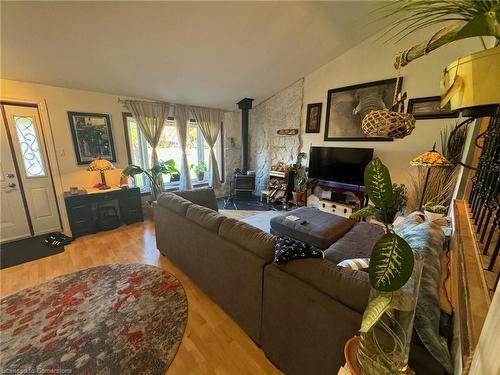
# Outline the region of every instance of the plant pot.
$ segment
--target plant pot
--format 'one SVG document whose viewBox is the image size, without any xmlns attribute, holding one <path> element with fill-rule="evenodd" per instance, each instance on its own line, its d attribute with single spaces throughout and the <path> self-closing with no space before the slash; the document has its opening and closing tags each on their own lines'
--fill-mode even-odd
<svg viewBox="0 0 500 375">
<path fill-rule="evenodd" d="M 360 334 L 360 342 L 357 354 L 357 360 L 361 375 L 402 375 L 408 373 L 408 360 L 416 306 L 423 264 L 423 257 L 418 253 L 414 253 L 415 262 L 413 272 L 410 278 L 402 288 L 392 293 L 382 292 L 372 289 L 370 295 L 369 301 L 383 295 L 392 298 L 388 308 L 374 326 L 368 332 Z"/>
<path fill-rule="evenodd" d="M 176 182 L 180 181 L 180 174 L 178 174 L 174 173 L 176 174 L 171 174 L 170 178 L 170 182 Z"/>
<path fill-rule="evenodd" d="M 500 82 L 500 47 L 495 47 L 467 56 L 461 58 L 449 64 L 445 71 L 442 83 L 442 93 L 444 98 L 448 91 L 452 111 L 465 108 L 491 106 L 500 104 L 500 91 L 498 88 L 498 82 Z"/>
<path fill-rule="evenodd" d="M 300 203 L 304 201 L 304 192 L 297 192 L 293 191 L 292 193 L 293 201 L 295 204 Z"/>
<path fill-rule="evenodd" d="M 429 222 L 432 222 L 442 218 L 446 215 L 443 214 L 435 213 L 425 210 L 424 209 L 424 213 L 427 218 Z"/>
<path fill-rule="evenodd" d="M 153 203 L 151 202 L 146 202 L 145 204 L 144 202 L 144 207 L 146 214 L 147 218 L 152 221 L 154 221 L 154 214 Z"/>
<path fill-rule="evenodd" d="M 198 180 L 199 181 L 203 181 L 204 179 L 204 172 L 203 172 L 196 174 L 196 176 Z"/>
</svg>

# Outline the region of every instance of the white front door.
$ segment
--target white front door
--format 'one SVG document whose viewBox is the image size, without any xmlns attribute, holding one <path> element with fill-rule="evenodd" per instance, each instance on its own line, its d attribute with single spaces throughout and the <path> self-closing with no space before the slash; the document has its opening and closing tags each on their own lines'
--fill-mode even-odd
<svg viewBox="0 0 500 375">
<path fill-rule="evenodd" d="M 22 193 L 10 146 L 6 126 L 0 113 L 0 133 L 1 137 L 0 162 L 0 184 L 1 188 L 0 195 L 0 234 L 1 242 L 10 241 L 27 237 L 31 235 L 26 208 L 23 201 Z"/>
<path fill-rule="evenodd" d="M 22 188 L 27 206 L 34 235 L 38 235 L 61 230 L 58 208 L 45 146 L 38 109 L 34 107 L 30 107 L 10 105 L 2 105 L 11 139 L 15 158 L 18 166 Z"/>
</svg>

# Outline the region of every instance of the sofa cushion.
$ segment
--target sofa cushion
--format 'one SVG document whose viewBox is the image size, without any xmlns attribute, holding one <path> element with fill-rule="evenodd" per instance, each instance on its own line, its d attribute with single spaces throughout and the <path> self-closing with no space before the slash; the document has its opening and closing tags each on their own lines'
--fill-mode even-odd
<svg viewBox="0 0 500 375">
<path fill-rule="evenodd" d="M 157 204 L 162 207 L 168 208 L 169 209 L 180 215 L 185 216 L 188 208 L 192 203 L 189 201 L 173 193 L 166 192 L 161 194 L 160 194 L 157 200 Z"/>
<path fill-rule="evenodd" d="M 324 212 L 316 208 L 308 207 L 304 207 L 293 210 L 284 215 L 276 216 L 271 219 L 271 227 L 272 233 L 287 236 L 322 249 L 325 249 L 345 234 L 354 225 L 354 221 L 339 216 Z M 287 219 L 290 216 L 295 216 L 300 219 L 294 221 Z"/>
<path fill-rule="evenodd" d="M 357 224 L 339 240 L 325 250 L 325 258 L 328 259 L 337 264 L 347 259 L 360 258 L 370 258 L 373 246 L 378 239 L 384 234 L 384 230 L 381 226 L 364 222 L 361 222 Z"/>
<path fill-rule="evenodd" d="M 359 270 L 368 271 L 370 260 L 370 258 L 356 258 L 354 259 L 348 259 L 341 261 L 343 262 L 338 263 L 338 266 L 341 267 L 348 268 L 354 270 Z"/>
<path fill-rule="evenodd" d="M 175 194 L 195 204 L 206 207 L 214 211 L 218 211 L 218 206 L 217 201 L 214 190 L 211 188 L 205 188 L 192 190 L 187 191 L 177 192 Z"/>
<path fill-rule="evenodd" d="M 186 213 L 186 217 L 206 229 L 216 234 L 217 234 L 221 223 L 225 220 L 225 216 L 218 213 L 209 208 L 204 207 L 196 204 L 191 204 L 188 208 Z"/>
<path fill-rule="evenodd" d="M 253 253 L 261 258 L 270 262 L 274 257 L 274 249 L 276 237 L 270 234 L 264 232 L 246 223 L 230 218 L 226 218 L 221 224 L 219 228 L 219 234 L 221 237 L 238 245 Z"/>
<path fill-rule="evenodd" d="M 331 297 L 341 303 L 362 314 L 367 304 L 370 289 L 368 277 L 368 273 L 361 271 L 355 271 L 347 268 L 339 267 L 332 262 L 326 259 L 304 259 L 296 262 L 291 262 L 281 265 L 277 265 L 279 268 L 307 284 Z"/>
</svg>

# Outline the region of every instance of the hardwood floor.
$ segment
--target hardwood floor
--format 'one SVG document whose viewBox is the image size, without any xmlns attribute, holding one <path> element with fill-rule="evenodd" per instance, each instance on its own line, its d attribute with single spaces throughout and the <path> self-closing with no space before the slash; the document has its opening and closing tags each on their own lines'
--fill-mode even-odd
<svg viewBox="0 0 500 375">
<path fill-rule="evenodd" d="M 25 288 L 36 285 L 57 276 L 98 265 L 114 263 L 143 263 L 159 266 L 176 276 L 181 282 L 187 295 L 189 309 L 187 326 L 181 346 L 167 373 L 169 375 L 214 374 L 282 374 L 267 359 L 263 353 L 243 331 L 184 274 L 178 269 L 156 249 L 154 225 L 151 221 L 127 226 L 123 226 L 115 230 L 82 237 L 66 247 L 63 253 L 5 269 L 0 271 L 0 296 L 3 297 Z"/>
</svg>

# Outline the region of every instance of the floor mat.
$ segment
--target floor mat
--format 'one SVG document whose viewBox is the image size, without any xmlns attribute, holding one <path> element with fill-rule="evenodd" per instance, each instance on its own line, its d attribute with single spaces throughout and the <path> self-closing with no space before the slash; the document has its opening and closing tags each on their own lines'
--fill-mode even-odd
<svg viewBox="0 0 500 375">
<path fill-rule="evenodd" d="M 218 198 L 218 209 L 235 210 L 240 210 L 261 211 L 278 210 L 282 210 L 283 208 L 282 204 L 277 203 L 272 205 L 272 203 L 268 204 L 265 201 L 261 202 L 259 198 L 254 196 L 250 198 L 234 198 L 228 199 L 228 197 Z"/>
<path fill-rule="evenodd" d="M 0 245 L 0 269 L 6 268 L 27 262 L 42 258 L 60 253 L 64 251 L 64 246 L 50 246 L 45 244 L 44 241 L 47 235 L 43 235 L 4 244 Z"/>
</svg>

